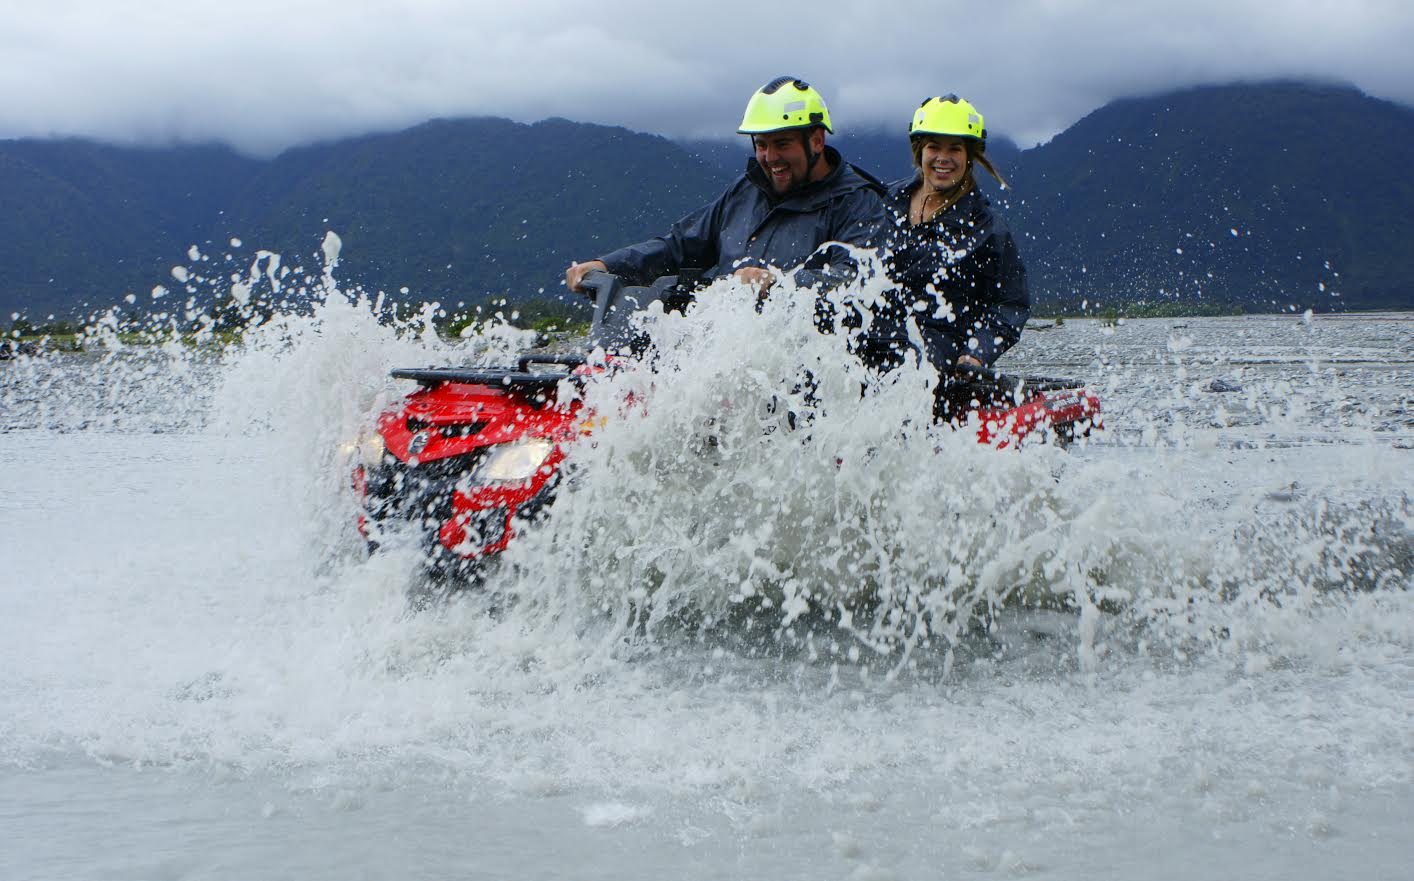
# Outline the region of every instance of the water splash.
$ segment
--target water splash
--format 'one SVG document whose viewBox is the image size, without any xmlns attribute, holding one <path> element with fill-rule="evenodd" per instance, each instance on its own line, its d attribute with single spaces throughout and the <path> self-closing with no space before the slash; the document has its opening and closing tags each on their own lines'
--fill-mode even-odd
<svg viewBox="0 0 1414 881">
<path fill-rule="evenodd" d="M 915 363 L 879 382 L 847 355 L 845 336 L 817 333 L 813 295 L 784 286 L 759 313 L 751 293 L 722 282 L 689 315 L 651 314 L 642 325 L 660 353 L 654 362 L 589 386 L 585 402 L 598 412 L 618 414 L 570 457 L 571 478 L 548 522 L 511 548 L 496 584 L 521 603 L 517 613 L 548 642 L 580 641 L 589 657 L 629 655 L 681 633 L 727 639 L 744 631 L 761 631 L 771 651 L 851 663 L 872 660 L 894 671 L 913 665 L 924 647 L 946 656 L 1006 608 L 1063 609 L 1078 616 L 1076 663 L 1089 670 L 1120 644 L 1178 653 L 1261 650 L 1274 637 L 1259 622 L 1267 615 L 1318 614 L 1335 592 L 1408 588 L 1411 498 L 1407 479 L 1361 487 L 1331 481 L 1337 496 L 1372 492 L 1374 497 L 1335 506 L 1304 499 L 1294 511 L 1235 506 L 1192 479 L 1215 462 L 1189 453 L 1204 450 L 1206 426 L 1189 424 L 1194 380 L 1179 360 L 1170 386 L 1119 418 L 1119 434 L 1067 455 L 1051 445 L 1004 452 L 977 445 L 970 432 L 927 424 L 929 375 Z M 1306 432 L 1319 411 L 1280 380 L 1252 383 L 1253 422 L 1280 432 Z M 1345 427 L 1351 442 L 1377 429 L 1370 423 Z M 1333 384 L 1302 390 L 1313 397 L 1343 392 Z M 1148 451 L 1140 459 L 1115 446 Z"/>
<path fill-rule="evenodd" d="M 1116 803 L 1167 817 L 1187 809 L 1204 835 L 1232 811 L 1286 829 L 1331 791 L 1364 805 L 1373 790 L 1402 811 L 1411 774 L 1406 738 L 1414 616 L 1410 588 L 1410 327 L 1385 317 L 1348 332 L 1335 322 L 1255 319 L 1124 323 L 1074 322 L 1023 338 L 1012 368 L 1092 379 L 1107 404 L 1108 430 L 1071 449 L 992 450 L 926 422 L 928 377 L 913 364 L 877 384 L 844 355 L 844 338 L 816 334 L 808 300 L 783 287 L 758 315 L 750 293 L 719 285 L 688 315 L 652 316 L 644 329 L 661 344 L 656 369 L 632 369 L 585 390 L 591 406 L 615 417 L 573 456 L 577 469 L 549 521 L 517 544 L 490 587 L 419 611 L 408 607 L 419 564 L 415 543 L 364 558 L 354 530 L 345 445 L 409 388 L 386 377 L 389 367 L 502 362 L 528 340 L 495 322 L 463 339 L 442 340 L 431 327 L 436 305 L 395 316 L 376 294 L 344 289 L 328 267 L 209 257 L 198 252 L 184 281 L 209 299 L 210 331 L 194 346 L 107 316 L 92 325 L 89 351 L 0 364 L 1 542 L 11 578 L 0 591 L 0 754 L 6 767 L 84 762 L 171 767 L 313 791 L 446 792 L 447 782 L 518 805 L 561 794 L 589 805 L 650 805 L 659 819 L 689 810 L 757 817 L 777 804 L 830 803 L 854 818 L 872 802 L 972 834 L 1008 812 L 1035 816 L 1035 833 L 1059 842 L 1084 829 L 1117 829 Z M 251 285 L 247 302 L 229 308 L 234 281 Z M 217 321 L 250 308 L 238 335 Z M 1220 376 L 1242 392 L 1204 392 Z"/>
<path fill-rule="evenodd" d="M 493 582 L 498 618 L 446 637 L 451 641 L 519 633 L 571 666 L 611 662 L 678 642 L 704 640 L 828 663 L 951 669 L 953 653 L 988 633 L 1005 610 L 1063 611 L 1075 623 L 1072 663 L 1093 670 L 1115 649 L 1185 653 L 1280 652 L 1293 615 L 1315 616 L 1353 591 L 1402 591 L 1410 585 L 1411 488 L 1391 443 L 1407 434 L 1407 403 L 1361 400 L 1321 356 L 1319 322 L 1299 322 L 1312 345 L 1291 365 L 1311 378 L 1263 374 L 1254 366 L 1290 360 L 1290 347 L 1222 349 L 1188 328 L 1122 354 L 1111 342 L 1128 327 L 1092 327 L 1088 340 L 1041 363 L 1096 374 L 1110 413 L 1108 431 L 1068 452 L 1040 443 L 1019 451 L 980 447 L 968 432 L 928 423 L 930 375 L 915 362 L 880 380 L 847 355 L 848 332 L 818 333 L 814 296 L 785 282 L 762 307 L 750 292 L 721 281 L 687 314 L 645 315 L 642 326 L 659 355 L 586 388 L 585 404 L 614 418 L 571 454 L 568 481 L 548 522 L 514 544 Z M 334 274 L 343 243 L 330 232 L 313 273 L 261 250 L 249 264 L 194 252 L 172 275 L 189 297 L 184 312 L 154 312 L 135 322 L 112 311 L 89 323 L 84 355 L 25 359 L 0 377 L 8 429 L 174 432 L 269 442 L 269 504 L 293 510 L 313 569 L 336 581 L 396 571 L 390 591 L 405 592 L 417 578 L 411 550 L 360 563 L 348 448 L 406 389 L 386 377 L 392 365 L 506 363 L 530 338 L 495 320 L 459 340 L 442 340 L 434 330 L 435 302 L 401 317 L 377 294 L 340 288 Z M 1298 449 L 1335 438 L 1345 444 L 1327 467 L 1312 469 L 1276 459 L 1242 474 L 1272 449 Z M 1214 370 L 1237 376 L 1241 399 L 1205 393 Z M 840 299 L 868 305 L 884 288 L 870 279 L 842 291 Z"/>
</svg>

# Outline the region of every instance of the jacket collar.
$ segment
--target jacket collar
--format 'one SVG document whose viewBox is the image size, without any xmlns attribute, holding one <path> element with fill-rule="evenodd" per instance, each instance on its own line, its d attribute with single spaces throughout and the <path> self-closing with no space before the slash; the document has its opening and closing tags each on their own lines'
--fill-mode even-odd
<svg viewBox="0 0 1414 881">
<path fill-rule="evenodd" d="M 872 185 L 878 187 L 877 181 L 873 182 L 844 160 L 839 152 L 833 147 L 826 145 L 822 154 L 832 169 L 825 177 L 809 183 L 782 196 L 776 194 L 764 171 L 754 157 L 748 158 L 745 178 L 762 191 L 771 207 L 787 206 L 800 210 L 814 210 L 828 200 L 846 192 Z"/>
<path fill-rule="evenodd" d="M 920 170 L 913 177 L 896 181 L 888 186 L 887 199 L 894 209 L 907 216 L 909 201 L 922 182 L 922 175 Z M 977 185 L 975 179 L 972 188 L 938 218 L 958 212 L 969 212 L 979 205 L 984 207 L 990 205 L 990 202 Z"/>
</svg>

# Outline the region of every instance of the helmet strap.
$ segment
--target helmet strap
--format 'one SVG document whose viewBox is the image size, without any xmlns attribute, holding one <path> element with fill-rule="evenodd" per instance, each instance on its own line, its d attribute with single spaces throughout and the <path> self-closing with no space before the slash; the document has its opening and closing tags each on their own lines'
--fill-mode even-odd
<svg viewBox="0 0 1414 881">
<path fill-rule="evenodd" d="M 814 128 L 809 128 L 802 131 L 804 149 L 807 161 L 806 176 L 806 183 L 809 183 L 816 163 L 825 156 L 822 151 L 818 153 L 814 152 L 811 145 Z"/>
</svg>

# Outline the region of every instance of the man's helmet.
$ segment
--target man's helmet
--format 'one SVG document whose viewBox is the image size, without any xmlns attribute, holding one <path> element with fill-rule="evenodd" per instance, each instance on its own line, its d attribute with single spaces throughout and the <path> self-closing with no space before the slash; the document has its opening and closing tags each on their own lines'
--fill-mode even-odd
<svg viewBox="0 0 1414 881">
<path fill-rule="evenodd" d="M 786 130 L 809 129 L 818 126 L 833 134 L 829 112 L 821 95 L 806 82 L 790 76 L 782 76 L 770 82 L 754 93 L 748 103 L 738 133 L 752 135 Z"/>
<path fill-rule="evenodd" d="M 909 130 L 910 138 L 926 136 L 950 136 L 975 141 L 979 153 L 984 149 L 987 135 L 982 114 L 970 103 L 953 94 L 940 97 L 932 97 L 925 100 L 915 112 Z"/>
</svg>

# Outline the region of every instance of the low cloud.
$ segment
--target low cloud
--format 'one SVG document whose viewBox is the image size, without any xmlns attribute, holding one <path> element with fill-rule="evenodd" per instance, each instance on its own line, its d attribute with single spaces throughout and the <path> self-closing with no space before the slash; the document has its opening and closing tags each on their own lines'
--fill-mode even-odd
<svg viewBox="0 0 1414 881">
<path fill-rule="evenodd" d="M 403 127 L 434 117 L 497 115 L 524 121 L 559 116 L 681 136 L 718 136 L 732 133 L 749 92 L 781 72 L 809 78 L 826 96 L 839 127 L 902 127 L 922 97 L 952 91 L 966 96 L 986 112 L 990 128 L 1026 144 L 1044 140 L 1112 98 L 1193 84 L 1274 78 L 1309 78 L 1350 82 L 1376 96 L 1414 105 L 1414 11 L 1401 0 L 1341 3 L 1253 0 L 1118 4 L 1078 0 L 1039 0 L 968 7 L 911 1 L 870 5 L 828 1 L 782 14 L 735 0 L 684 10 L 665 4 L 552 0 L 466 4 L 447 0 L 377 0 L 356 6 L 324 0 L 228 3 L 55 1 L 11 5 L 0 24 L 0 137 L 75 135 L 127 143 L 224 142 L 258 155 L 311 141 Z"/>
</svg>

